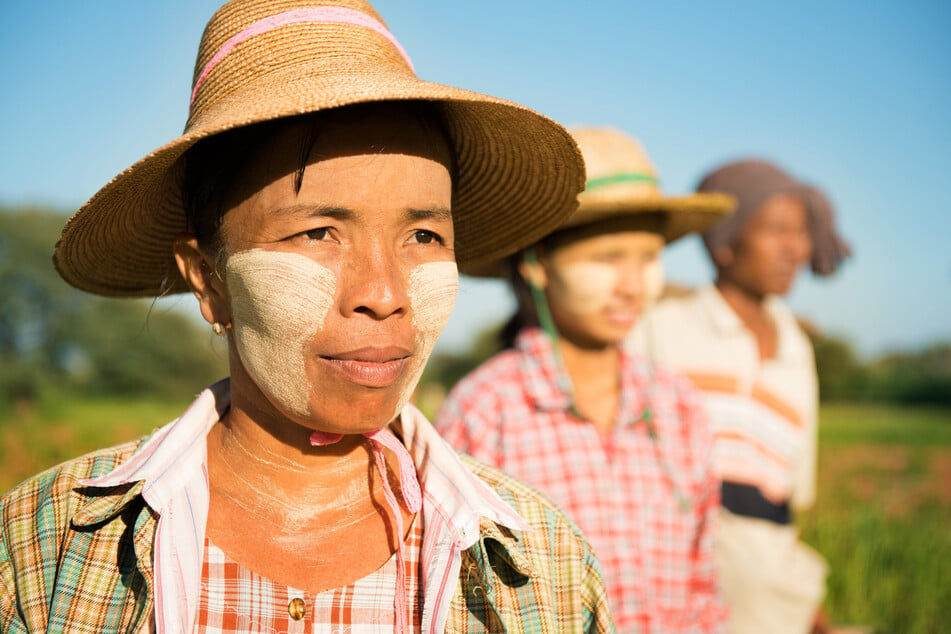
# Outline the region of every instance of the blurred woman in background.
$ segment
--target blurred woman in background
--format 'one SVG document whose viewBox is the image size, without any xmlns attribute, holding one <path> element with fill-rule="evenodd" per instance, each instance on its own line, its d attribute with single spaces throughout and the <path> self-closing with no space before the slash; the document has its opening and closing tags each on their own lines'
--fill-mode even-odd
<svg viewBox="0 0 951 634">
<path fill-rule="evenodd" d="M 797 181 L 773 164 L 763 161 L 742 161 L 721 166 L 703 179 L 697 191 L 726 193 L 738 199 L 737 212 L 703 233 L 703 242 L 716 270 L 716 282 L 689 296 L 662 301 L 644 317 L 634 334 L 634 347 L 656 362 L 684 372 L 702 393 L 715 430 L 715 466 L 722 483 L 722 507 L 717 534 L 717 556 L 724 593 L 730 608 L 730 632 L 738 634 L 780 633 L 800 634 L 827 628 L 820 612 L 826 569 L 821 557 L 798 540 L 791 510 L 808 508 L 816 498 L 817 380 L 811 343 L 781 300 L 807 263 L 817 275 L 830 276 L 850 252 L 835 230 L 832 207 L 821 191 Z"/>
<path fill-rule="evenodd" d="M 659 191 L 657 175 L 638 142 L 611 128 L 580 128 L 572 131 L 586 160 L 587 186 L 579 198 L 579 209 L 561 227 L 506 263 L 519 308 L 503 334 L 506 349 L 464 378 L 452 391 L 436 419 L 436 427 L 455 448 L 527 481 L 552 497 L 584 531 L 602 563 L 616 626 L 623 632 L 718 632 L 726 619 L 718 594 L 712 554 L 712 521 L 719 504 L 718 485 L 711 464 L 712 436 L 695 392 L 686 380 L 625 351 L 621 345 L 647 304 L 655 298 L 663 285 L 660 257 L 665 244 L 712 225 L 733 208 L 730 197 L 711 193 L 668 198 Z M 483 273 L 500 273 L 502 264 Z"/>
</svg>

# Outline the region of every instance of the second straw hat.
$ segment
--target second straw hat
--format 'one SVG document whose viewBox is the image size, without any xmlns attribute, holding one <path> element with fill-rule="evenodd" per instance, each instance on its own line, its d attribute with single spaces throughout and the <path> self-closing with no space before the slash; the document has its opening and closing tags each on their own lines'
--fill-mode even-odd
<svg viewBox="0 0 951 634">
<path fill-rule="evenodd" d="M 639 141 L 623 132 L 611 127 L 577 127 L 570 130 L 580 148 L 585 161 L 587 174 L 586 189 L 578 196 L 579 208 L 562 224 L 561 229 L 579 226 L 605 219 L 650 212 L 662 214 L 662 234 L 668 243 L 693 232 L 701 232 L 721 220 L 735 209 L 735 198 L 724 193 L 696 193 L 678 196 L 667 196 L 662 192 L 658 174 Z"/>
</svg>

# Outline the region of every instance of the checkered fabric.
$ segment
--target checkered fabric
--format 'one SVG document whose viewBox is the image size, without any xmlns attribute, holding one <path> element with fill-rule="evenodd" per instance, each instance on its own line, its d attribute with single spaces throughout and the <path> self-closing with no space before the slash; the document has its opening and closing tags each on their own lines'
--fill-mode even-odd
<svg viewBox="0 0 951 634">
<path fill-rule="evenodd" d="M 502 352 L 465 378 L 453 390 L 435 422 L 436 428 L 453 447 L 528 482 L 553 498 L 580 527 L 593 546 L 604 570 L 613 615 L 619 632 L 720 632 L 726 615 L 718 593 L 712 548 L 712 527 L 719 501 L 718 483 L 712 468 L 712 435 L 690 382 L 662 369 L 653 370 L 644 360 L 621 351 L 621 404 L 611 433 L 601 433 L 594 425 L 571 414 L 569 397 L 559 386 L 558 367 L 549 338 L 539 329 L 526 329 L 518 337 L 515 349 Z"/>
<path fill-rule="evenodd" d="M 365 577 L 347 585 L 315 594 L 277 583 L 261 576 L 232 560 L 206 538 L 196 633 L 213 634 L 264 634 L 274 632 L 320 634 L 377 634 L 382 631 L 394 631 L 394 594 L 397 584 L 396 573 L 397 559 L 395 554 L 380 568 Z M 422 534 L 421 523 L 414 521 L 403 545 L 406 587 L 407 622 L 416 633 L 420 627 L 419 557 Z"/>
</svg>

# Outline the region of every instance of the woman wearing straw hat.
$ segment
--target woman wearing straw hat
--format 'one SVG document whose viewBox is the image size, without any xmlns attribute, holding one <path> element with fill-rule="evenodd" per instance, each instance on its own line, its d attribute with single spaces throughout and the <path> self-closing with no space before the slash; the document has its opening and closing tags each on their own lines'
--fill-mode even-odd
<svg viewBox="0 0 951 634">
<path fill-rule="evenodd" d="M 825 564 L 817 554 L 799 541 L 790 510 L 810 507 L 815 497 L 817 380 L 811 344 L 779 297 L 788 293 L 798 272 L 807 262 L 818 275 L 832 275 L 849 250 L 835 231 L 832 206 L 819 190 L 799 182 L 771 162 L 738 161 L 718 168 L 701 181 L 698 191 L 727 193 L 738 198 L 737 213 L 703 233 L 704 244 L 717 270 L 717 282 L 687 297 L 662 302 L 643 319 L 634 337 L 635 345 L 654 359 L 683 371 L 702 392 L 716 432 L 715 464 L 722 483 L 722 511 L 718 520 L 717 553 L 724 593 L 731 610 L 730 632 L 804 633 L 824 627 L 822 617 L 816 618 L 824 590 Z"/>
<path fill-rule="evenodd" d="M 66 225 L 53 259 L 64 280 L 87 291 L 114 296 L 145 296 L 190 291 L 214 332 L 227 338 L 231 377 L 206 389 L 180 418 L 145 438 L 67 462 L 18 486 L 0 500 L 0 630 L 5 632 L 538 631 L 612 631 L 598 564 L 583 537 L 555 506 L 510 476 L 456 456 L 408 400 L 455 299 L 458 272 L 520 248 L 550 231 L 572 210 L 583 183 L 583 163 L 568 133 L 555 123 L 516 104 L 417 79 L 407 56 L 372 7 L 359 0 L 235 0 L 215 13 L 202 36 L 185 133 L 123 172 L 98 192 Z"/>
<path fill-rule="evenodd" d="M 560 504 L 589 538 L 603 566 L 614 620 L 620 632 L 719 631 L 724 619 L 713 570 L 711 520 L 720 500 L 710 463 L 711 436 L 689 383 L 664 369 L 652 370 L 643 360 L 625 353 L 621 345 L 641 311 L 662 286 L 659 258 L 665 243 L 710 225 L 732 209 L 732 200 L 724 195 L 702 194 L 676 198 L 662 196 L 653 168 L 637 141 L 612 128 L 582 128 L 573 131 L 587 165 L 587 188 L 579 197 L 579 210 L 559 228 L 508 262 L 519 310 L 503 334 L 507 348 L 461 381 L 453 390 L 436 420 L 436 427 L 454 447 L 532 483 Z"/>
</svg>

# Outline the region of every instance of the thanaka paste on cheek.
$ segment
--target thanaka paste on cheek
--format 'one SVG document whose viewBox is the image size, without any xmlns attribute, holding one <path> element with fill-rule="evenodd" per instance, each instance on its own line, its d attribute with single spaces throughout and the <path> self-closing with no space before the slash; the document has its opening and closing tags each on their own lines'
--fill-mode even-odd
<svg viewBox="0 0 951 634">
<path fill-rule="evenodd" d="M 597 313 L 607 307 L 617 287 L 618 277 L 618 270 L 611 264 L 592 262 L 578 262 L 562 266 L 554 275 L 550 274 L 552 282 L 561 286 L 559 300 L 566 311 L 574 314 L 581 315 Z"/>
<path fill-rule="evenodd" d="M 659 299 L 663 291 L 665 283 L 665 276 L 663 266 L 661 260 L 657 259 L 645 265 L 642 276 L 644 292 L 644 302 L 645 306 L 651 305 Z"/>
<path fill-rule="evenodd" d="M 234 254 L 227 261 L 226 274 L 232 305 L 235 344 L 244 366 L 259 386 L 269 397 L 292 413 L 303 416 L 310 414 L 309 397 L 313 390 L 306 371 L 306 344 L 323 326 L 325 318 L 334 301 L 336 278 L 332 271 L 299 254 L 252 249 Z"/>
<path fill-rule="evenodd" d="M 423 372 L 437 340 L 449 319 L 454 307 L 458 291 L 459 278 L 456 262 L 435 262 L 420 265 L 413 269 L 409 277 L 408 294 L 413 315 L 413 325 L 416 331 L 417 351 L 410 361 L 410 365 L 407 369 L 407 379 L 403 385 L 397 407 L 392 416 L 396 417 L 410 399 Z"/>
</svg>

